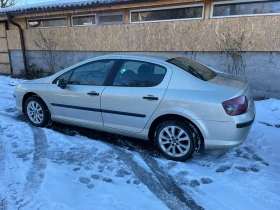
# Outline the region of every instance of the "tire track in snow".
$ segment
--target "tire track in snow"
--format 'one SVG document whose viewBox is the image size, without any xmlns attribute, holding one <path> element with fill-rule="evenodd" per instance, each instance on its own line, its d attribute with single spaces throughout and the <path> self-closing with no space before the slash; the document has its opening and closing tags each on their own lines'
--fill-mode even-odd
<svg viewBox="0 0 280 210">
<path fill-rule="evenodd" d="M 187 205 L 190 209 L 195 210 L 200 210 L 204 209 L 203 207 L 196 203 L 196 201 L 189 195 L 185 193 L 181 187 L 179 187 L 175 180 L 174 180 L 172 176 L 171 176 L 159 166 L 157 162 L 154 158 L 141 154 L 141 156 L 146 163 L 155 175 L 163 187 L 166 191 L 168 193 L 173 196 L 174 196 Z"/>
<path fill-rule="evenodd" d="M 0 175 L 1 185 L 3 186 L 5 185 L 1 182 L 3 181 L 2 175 L 5 169 L 5 152 L 3 143 L 1 139 L 4 134 L 3 128 L 2 128 L 0 124 Z M 7 204 L 6 197 L 3 197 L 5 196 L 0 194 L 0 210 L 6 210 L 7 208 Z"/>
<path fill-rule="evenodd" d="M 142 152 L 139 153 L 148 166 L 152 172 L 149 172 L 132 159 L 133 155 L 125 152 L 117 146 L 110 144 L 113 149 L 132 170 L 135 174 L 150 190 L 153 193 L 170 209 L 188 209 L 188 208 L 196 210 L 205 209 L 197 204 L 194 199 L 191 198 L 191 196 L 186 194 L 178 185 L 174 179 L 166 172 L 161 168 L 159 166 L 155 159 Z M 48 145 L 46 136 L 42 129 L 30 126 L 33 131 L 34 135 L 34 144 L 35 148 L 33 164 L 28 174 L 28 178 L 29 182 L 34 180 L 34 176 L 38 176 L 46 166 L 41 165 L 40 159 L 46 159 Z M 127 142 L 127 146 L 129 150 L 139 152 L 137 147 Z M 43 180 L 43 174 L 39 175 L 41 181 L 37 180 L 38 188 Z M 26 121 L 22 115 L 15 117 L 21 121 Z M 27 206 L 29 202 L 28 202 L 22 206 Z M 38 175 L 34 174 L 34 168 L 36 173 Z M 31 186 L 26 188 L 35 188 Z"/>
<path fill-rule="evenodd" d="M 34 153 L 31 167 L 28 171 L 27 175 L 26 180 L 27 181 L 24 187 L 24 191 L 28 193 L 25 194 L 29 195 L 29 199 L 27 200 L 19 206 L 19 210 L 20 209 L 24 207 L 31 209 L 41 209 L 44 205 L 37 199 L 34 196 L 42 183 L 44 178 L 44 172 L 47 166 L 47 159 L 48 143 L 46 135 L 44 131 L 40 128 L 34 127 L 27 122 L 28 125 L 32 131 L 33 135 L 34 143 Z"/>
<path fill-rule="evenodd" d="M 129 142 L 128 141 L 126 146 L 128 146 L 130 150 L 137 152 L 141 155 L 142 158 L 159 181 L 168 194 L 169 194 L 176 197 L 177 198 L 182 202 L 187 205 L 190 209 L 195 210 L 199 210 L 204 209 L 203 207 L 196 203 L 196 201 L 181 188 L 174 179 L 174 178 L 161 168 L 158 164 L 154 157 L 149 154 L 148 155 L 143 152 L 138 152 L 142 150 L 137 146 L 134 145 Z"/>
<path fill-rule="evenodd" d="M 1 133 L 4 138 L 0 138 L 5 140 L 5 142 L 1 141 L 0 143 L 2 147 L 1 148 L 1 153 L 5 154 L 1 157 L 3 162 L 1 164 L 3 170 L 0 175 L 3 174 L 3 179 L 1 176 L 1 181 L 4 182 L 1 186 L 5 188 L 5 195 L 4 199 L 1 194 L 0 197 L 0 201 L 1 207 L 0 205 L 0 210 L 6 210 L 14 204 L 14 208 L 16 208 L 15 206 L 18 202 L 22 201 L 18 199 L 19 195 L 18 190 L 20 188 L 20 184 L 16 179 L 14 175 L 15 170 L 19 169 L 19 167 L 17 163 L 13 161 L 11 161 L 11 157 L 10 156 L 12 152 L 12 150 L 8 147 L 7 146 L 8 140 L 10 140 L 11 136 L 7 135 L 5 131 L 8 130 L 9 133 L 9 127 L 12 125 L 7 125 L 7 127 L 3 128 L 0 126 Z M 8 117 L 10 116 L 3 115 L 2 116 Z"/>
<path fill-rule="evenodd" d="M 25 122 L 27 123 L 26 119 L 25 119 L 24 115 L 16 115 L 12 112 L 10 112 L 8 113 L 7 111 L 5 112 L 4 113 L 2 109 L 0 112 L 0 116 L 1 115 L 5 117 L 11 118 L 17 120 L 21 122 Z"/>
<path fill-rule="evenodd" d="M 2 139 L 1 136 L 5 135 L 4 134 L 3 128 L 1 127 L 1 123 L 0 126 L 0 177 L 4 169 L 5 159 L 5 154 L 4 147 L 3 143 L 1 139 Z"/>
<path fill-rule="evenodd" d="M 34 154 L 31 168 L 29 170 L 27 176 L 27 181 L 26 187 L 25 185 L 26 190 L 33 189 L 35 192 L 37 188 L 38 189 L 43 180 L 44 176 L 44 170 L 46 169 L 47 163 L 47 156 L 48 144 L 46 135 L 44 131 L 40 128 L 33 127 L 29 125 L 33 133 L 34 137 Z"/>
<path fill-rule="evenodd" d="M 186 194 L 184 190 L 180 187 L 178 185 L 174 178 L 162 169 L 159 166 L 155 159 L 152 159 L 155 155 L 153 150 L 148 149 L 146 150 L 137 144 L 137 142 L 133 142 L 134 144 L 126 140 L 119 142 L 112 141 L 112 139 L 108 140 L 107 138 L 108 137 L 104 138 L 100 135 L 97 136 L 92 134 L 88 129 L 85 129 L 72 127 L 71 126 L 72 130 L 78 131 L 78 133 L 92 139 L 101 139 L 102 142 L 106 142 L 122 159 L 132 170 L 139 179 L 160 199 L 167 195 L 172 197 L 177 201 L 172 203 L 178 202 L 186 208 L 197 209 L 205 209 L 197 204 L 191 196 Z M 152 172 L 149 172 L 143 168 L 136 162 L 132 160 L 132 154 L 128 154 L 124 152 L 119 148 L 125 148 L 128 150 L 136 152 L 140 154 L 148 166 Z M 59 126 L 59 129 L 53 129 L 59 132 L 69 135 L 68 131 L 69 125 L 66 130 Z M 169 202 L 168 204 L 162 200 L 169 208 L 174 209 Z M 158 191 L 159 187 L 161 192 L 164 192 L 164 195 L 160 194 L 159 196 Z M 147 180 L 152 178 L 153 176 L 153 181 Z M 151 190 L 149 186 L 153 186 Z M 175 207 L 176 210 L 180 207 Z M 54 127 L 58 127 L 57 125 Z"/>
<path fill-rule="evenodd" d="M 47 163 L 47 157 L 48 143 L 46 135 L 44 131 L 40 128 L 34 127 L 28 123 L 23 115 L 17 115 L 5 113 L 2 113 L 1 111 L 0 115 L 18 120 L 22 122 L 26 122 L 26 123 L 30 128 L 32 130 L 34 142 L 34 152 L 33 159 L 31 164 L 31 168 L 28 170 L 26 180 L 27 181 L 24 186 L 24 192 L 26 192 L 26 194 L 30 195 L 30 199 L 26 200 L 22 200 L 20 205 L 19 208 L 22 208 L 26 206 L 31 203 L 38 202 L 36 203 L 40 206 L 40 202 L 37 199 L 35 202 L 34 197 L 33 197 L 37 190 L 40 186 L 44 178 L 44 170 L 46 169 Z"/>
<path fill-rule="evenodd" d="M 172 210 L 176 210 L 181 209 L 179 210 L 189 209 L 186 204 L 183 203 L 178 199 L 167 192 L 160 182 L 159 183 L 155 177 L 154 179 L 153 173 L 149 172 L 138 164 L 138 163 L 133 160 L 133 154 L 125 152 L 124 150 L 114 146 L 112 148 L 115 153 L 130 167 L 139 180 L 145 184 L 151 192 L 169 208 Z"/>
</svg>

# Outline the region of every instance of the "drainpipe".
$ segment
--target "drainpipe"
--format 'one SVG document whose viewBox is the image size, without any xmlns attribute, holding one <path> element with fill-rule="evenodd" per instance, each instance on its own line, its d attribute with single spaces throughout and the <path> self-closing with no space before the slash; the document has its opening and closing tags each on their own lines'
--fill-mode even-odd
<svg viewBox="0 0 280 210">
<path fill-rule="evenodd" d="M 15 23 L 12 19 L 12 17 L 7 11 L 6 15 L 8 19 L 9 23 L 11 23 L 11 24 L 16 26 L 19 30 L 20 39 L 22 52 L 23 57 L 24 69 L 26 76 L 28 75 L 27 62 L 26 55 L 25 44 L 24 40 L 23 31 L 21 27 L 18 23 Z"/>
</svg>

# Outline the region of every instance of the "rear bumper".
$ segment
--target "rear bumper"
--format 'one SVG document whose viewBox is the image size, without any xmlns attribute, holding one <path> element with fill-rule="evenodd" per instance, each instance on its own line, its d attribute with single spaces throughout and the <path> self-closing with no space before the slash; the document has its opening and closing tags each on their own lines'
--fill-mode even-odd
<svg viewBox="0 0 280 210">
<path fill-rule="evenodd" d="M 209 133 L 209 138 L 205 138 L 204 141 L 204 148 L 207 149 L 229 149 L 237 146 L 243 143 L 247 138 L 251 128 L 253 121 L 249 121 L 250 123 L 251 124 L 246 126 L 247 127 L 237 128 L 237 124 L 233 125 L 230 123 L 225 122 L 217 123 L 213 123 L 215 124 L 210 126 L 213 130 L 213 126 L 216 127 L 216 132 L 211 131 L 210 135 Z M 241 125 L 245 126 L 245 123 Z"/>
<path fill-rule="evenodd" d="M 204 145 L 206 150 L 223 149 L 230 149 L 240 145 L 246 140 L 244 139 L 240 140 L 228 141 L 222 140 L 224 141 L 218 140 L 206 140 L 204 141 L 208 143 Z"/>
<path fill-rule="evenodd" d="M 247 113 L 237 116 L 233 116 L 230 121 L 226 122 L 210 121 L 197 121 L 201 127 L 203 131 L 204 143 L 204 149 L 227 149 L 235 147 L 243 143 L 247 138 L 250 131 L 255 118 L 255 109 L 254 102 L 252 101 L 249 108 Z"/>
<path fill-rule="evenodd" d="M 252 120 L 242 123 L 238 123 L 236 124 L 236 128 L 244 128 L 252 125 L 254 121 L 254 117 Z"/>
</svg>

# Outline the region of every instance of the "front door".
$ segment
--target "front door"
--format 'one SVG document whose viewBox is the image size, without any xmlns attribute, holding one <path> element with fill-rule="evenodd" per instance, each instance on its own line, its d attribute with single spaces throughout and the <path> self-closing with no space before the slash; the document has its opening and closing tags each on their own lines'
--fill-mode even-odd
<svg viewBox="0 0 280 210">
<path fill-rule="evenodd" d="M 103 91 L 101 101 L 102 115 L 105 127 L 107 127 L 129 131 L 134 132 L 141 132 L 144 128 L 153 113 L 160 103 L 166 91 L 172 73 L 170 69 L 167 67 L 143 61 L 129 60 L 121 60 L 122 63 L 117 71 L 115 78 L 111 85 L 106 87 Z"/>
<path fill-rule="evenodd" d="M 105 87 L 104 83 L 116 60 L 108 59 L 104 60 L 94 61 L 90 62 L 77 67 L 65 73 L 57 78 L 53 83 L 48 85 L 47 90 L 47 94 L 48 100 L 51 105 L 52 113 L 55 118 L 74 121 L 79 122 L 85 124 L 89 124 L 94 125 L 103 126 L 103 122 L 101 114 L 100 99 L 102 93 Z M 59 78 L 63 78 L 67 84 L 64 90 L 58 87 L 56 83 Z"/>
</svg>

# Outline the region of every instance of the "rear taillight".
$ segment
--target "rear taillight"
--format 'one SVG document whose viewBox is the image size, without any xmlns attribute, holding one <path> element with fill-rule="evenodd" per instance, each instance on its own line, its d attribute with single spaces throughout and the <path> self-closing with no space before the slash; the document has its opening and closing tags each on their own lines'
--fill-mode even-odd
<svg viewBox="0 0 280 210">
<path fill-rule="evenodd" d="M 223 102 L 222 105 L 225 111 L 228 115 L 234 116 L 243 114 L 247 112 L 248 105 L 248 101 L 246 97 L 247 96 L 239 96 L 241 97 L 234 98 Z"/>
</svg>

